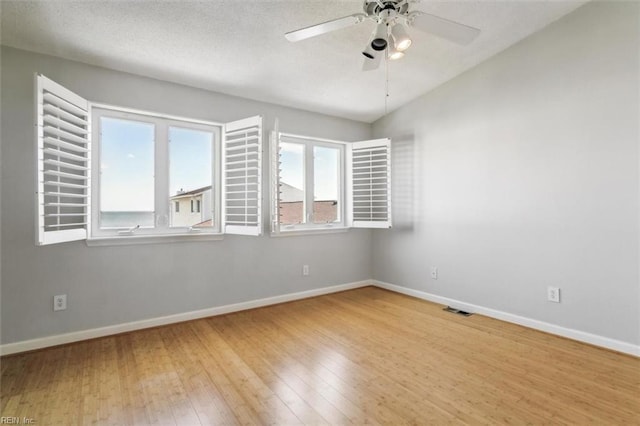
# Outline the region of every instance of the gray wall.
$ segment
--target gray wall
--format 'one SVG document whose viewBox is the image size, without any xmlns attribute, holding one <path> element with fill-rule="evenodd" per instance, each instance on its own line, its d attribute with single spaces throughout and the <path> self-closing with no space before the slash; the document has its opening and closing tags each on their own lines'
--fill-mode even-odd
<svg viewBox="0 0 640 426">
<path fill-rule="evenodd" d="M 394 138 L 394 229 L 374 232 L 374 279 L 631 343 L 640 344 L 639 245 L 639 54 L 640 4 L 633 2 L 589 3 L 536 34 L 374 124 L 374 135 Z M 562 304 L 546 302 L 546 286 L 561 286 Z M 430 265 L 440 268 L 438 281 L 429 277 Z"/>
<path fill-rule="evenodd" d="M 283 131 L 352 140 L 368 138 L 372 129 L 368 125 L 227 96 L 3 47 L 2 52 L 2 183 L 2 273 L 2 344 L 193 310 L 371 278 L 379 280 L 627 342 L 640 344 L 639 233 L 639 95 L 639 4 L 631 3 L 590 3 L 533 36 L 374 124 L 373 135 L 394 137 L 394 229 L 373 231 L 362 230 L 322 236 L 281 238 L 227 236 L 223 241 L 88 248 L 82 241 L 38 248 L 34 243 L 34 195 L 33 72 L 41 72 L 91 100 L 222 122 L 262 113 L 268 131 L 278 115 Z M 51 296 L 61 293 L 69 294 L 69 310 L 53 314 Z M 562 304 L 546 302 L 547 285 L 562 287 Z M 311 264 L 311 277 L 300 277 L 301 264 Z M 428 267 L 439 266 L 439 280 L 430 280 Z"/>
<path fill-rule="evenodd" d="M 275 117 L 279 117 L 281 130 L 289 132 L 343 140 L 359 140 L 370 138 L 370 125 L 228 96 L 9 48 L 2 48 L 2 188 L 2 302 L 2 344 L 178 313 L 367 279 L 371 276 L 371 230 L 354 230 L 339 234 L 284 238 L 228 236 L 222 241 L 102 247 L 89 247 L 82 241 L 36 248 L 34 241 L 34 171 L 35 157 L 33 73 L 39 72 L 93 101 L 195 118 L 224 122 L 259 114 L 265 118 L 265 134 L 271 130 Z M 52 295 L 68 293 L 68 310 L 53 314 Z M 310 264 L 311 276 L 301 277 L 302 264 Z"/>
</svg>

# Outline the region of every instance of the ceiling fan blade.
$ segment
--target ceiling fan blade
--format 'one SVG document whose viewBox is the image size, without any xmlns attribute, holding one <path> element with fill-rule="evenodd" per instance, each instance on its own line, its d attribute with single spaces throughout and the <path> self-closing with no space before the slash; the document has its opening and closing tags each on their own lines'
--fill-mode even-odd
<svg viewBox="0 0 640 426">
<path fill-rule="evenodd" d="M 462 45 L 468 44 L 476 38 L 480 33 L 479 29 L 455 22 L 423 12 L 413 12 L 408 21 L 410 25 L 420 30 Z"/>
<path fill-rule="evenodd" d="M 368 71 L 375 70 L 379 68 L 382 57 L 385 55 L 386 49 L 385 51 L 379 52 L 372 59 L 365 57 L 362 70 L 364 71 Z"/>
<path fill-rule="evenodd" d="M 348 16 L 336 19 L 304 28 L 289 32 L 285 34 L 286 39 L 291 42 L 295 42 L 320 35 L 337 30 L 361 23 L 367 15 L 361 14 L 354 14 Z"/>
</svg>

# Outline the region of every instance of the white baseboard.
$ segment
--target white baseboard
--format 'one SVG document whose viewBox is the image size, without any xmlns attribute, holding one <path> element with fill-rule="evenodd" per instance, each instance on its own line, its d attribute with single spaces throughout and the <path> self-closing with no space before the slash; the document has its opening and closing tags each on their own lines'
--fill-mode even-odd
<svg viewBox="0 0 640 426">
<path fill-rule="evenodd" d="M 559 336 L 628 354 L 640 357 L 640 346 L 625 342 L 577 330 L 563 327 L 537 320 L 460 301 L 409 288 L 404 287 L 376 280 L 372 280 L 373 285 L 385 289 L 440 304 L 449 306 L 469 312 L 476 313 L 507 322 L 513 323 Z"/>
<path fill-rule="evenodd" d="M 364 281 L 355 282 L 282 295 L 233 304 L 166 316 L 80 331 L 0 345 L 0 355 L 7 355 L 75 342 L 159 326 L 230 313 L 287 302 L 348 290 L 373 285 L 369 279 Z"/>
<path fill-rule="evenodd" d="M 172 315 L 68 333 L 12 343 L 0 345 L 0 355 L 7 355 L 75 342 L 154 327 L 246 310 L 338 292 L 372 285 L 395 292 L 440 304 L 502 320 L 579 341 L 640 357 L 640 346 L 532 319 L 444 297 L 421 291 L 375 280 L 361 281 L 288 294 L 232 304 Z"/>
</svg>

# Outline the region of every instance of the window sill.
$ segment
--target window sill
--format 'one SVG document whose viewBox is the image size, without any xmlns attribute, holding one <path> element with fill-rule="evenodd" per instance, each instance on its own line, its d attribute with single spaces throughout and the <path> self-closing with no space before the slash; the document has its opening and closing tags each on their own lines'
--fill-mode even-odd
<svg viewBox="0 0 640 426">
<path fill-rule="evenodd" d="M 336 227 L 332 228 L 324 228 L 304 229 L 284 230 L 277 233 L 272 232 L 269 236 L 278 238 L 281 237 L 306 236 L 311 235 L 321 235 L 326 234 L 345 233 L 349 231 L 350 227 Z"/>
<path fill-rule="evenodd" d="M 146 244 L 169 243 L 192 242 L 213 241 L 224 240 L 224 234 L 206 234 L 202 235 L 186 234 L 178 234 L 168 235 L 164 235 L 139 235 L 99 237 L 92 237 L 87 239 L 86 242 L 88 246 L 105 246 L 128 245 Z"/>
</svg>

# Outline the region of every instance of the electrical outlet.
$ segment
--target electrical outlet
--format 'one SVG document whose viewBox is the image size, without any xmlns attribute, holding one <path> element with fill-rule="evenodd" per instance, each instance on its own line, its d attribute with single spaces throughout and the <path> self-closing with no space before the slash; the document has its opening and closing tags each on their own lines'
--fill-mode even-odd
<svg viewBox="0 0 640 426">
<path fill-rule="evenodd" d="M 431 269 L 431 278 L 435 280 L 439 279 L 438 278 L 438 268 L 434 266 L 432 266 Z"/>
<path fill-rule="evenodd" d="M 547 293 L 548 301 L 549 301 L 557 303 L 560 303 L 560 288 L 548 286 Z"/>
<path fill-rule="evenodd" d="M 68 295 L 64 294 L 62 295 L 58 295 L 54 296 L 53 301 L 53 310 L 55 311 L 66 310 L 67 308 L 67 296 Z"/>
<path fill-rule="evenodd" d="M 302 272 L 303 276 L 309 276 L 310 274 L 309 265 L 303 265 Z"/>
</svg>

